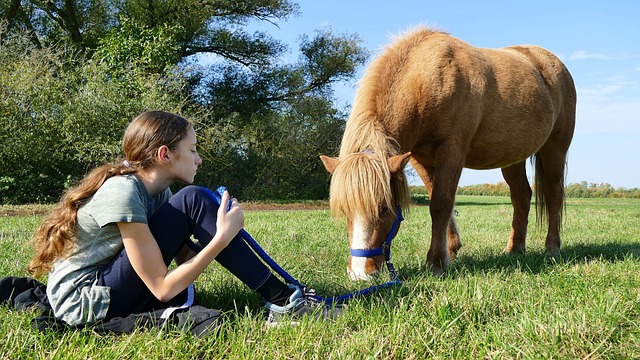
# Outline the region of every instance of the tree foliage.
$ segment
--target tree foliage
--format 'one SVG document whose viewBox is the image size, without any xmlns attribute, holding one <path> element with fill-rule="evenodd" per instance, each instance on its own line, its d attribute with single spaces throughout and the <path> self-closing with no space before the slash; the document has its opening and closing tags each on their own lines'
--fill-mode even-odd
<svg viewBox="0 0 640 360">
<path fill-rule="evenodd" d="M 62 41 L 69 43 L 81 51 L 93 51 L 109 32 L 122 26 L 125 19 L 132 19 L 143 28 L 169 27 L 182 29 L 179 34 L 177 54 L 181 57 L 202 53 L 212 53 L 246 64 L 264 64 L 277 56 L 285 47 L 262 32 L 250 34 L 242 30 L 242 26 L 246 25 L 254 19 L 273 23 L 279 20 L 284 20 L 299 13 L 297 5 L 286 0 L 257 0 L 247 1 L 225 0 L 27 0 L 0 0 L 0 14 L 7 22 L 10 30 L 18 28 L 26 30 L 36 39 L 45 43 L 56 43 Z"/>
<path fill-rule="evenodd" d="M 18 33 L 7 36 L 6 27 L 0 27 L 0 38 L 4 39 L 0 51 L 0 115 L 2 119 L 0 131 L 0 167 L 2 171 L 0 189 L 0 202 L 47 202 L 56 200 L 63 189 L 79 178 L 91 167 L 118 157 L 120 153 L 120 140 L 125 127 L 132 115 L 149 108 L 158 108 L 173 111 L 180 111 L 183 100 L 180 95 L 186 84 L 179 76 L 148 75 L 143 77 L 130 69 L 125 72 L 121 78 L 114 78 L 108 68 L 99 62 L 85 60 L 76 52 L 64 46 L 39 48 Z"/>
<path fill-rule="evenodd" d="M 567 197 L 582 198 L 640 198 L 640 188 L 614 188 L 610 183 L 589 183 L 585 181 L 581 181 L 580 183 L 571 183 L 566 186 L 565 191 Z"/>
<path fill-rule="evenodd" d="M 124 19 L 119 28 L 113 29 L 100 40 L 98 47 L 93 55 L 93 59 L 102 63 L 107 67 L 112 76 L 122 77 L 124 71 L 129 68 L 142 75 L 147 74 L 163 74 L 181 60 L 177 53 L 179 47 L 176 37 L 180 31 L 179 26 L 160 25 L 152 28 L 143 27 L 129 19 Z"/>
<path fill-rule="evenodd" d="M 203 131 L 199 131 L 206 148 L 211 149 L 204 155 L 205 163 L 199 171 L 207 181 L 206 185 L 211 186 L 224 183 L 235 195 L 245 199 L 282 199 L 286 200 L 327 198 L 328 176 L 318 157 L 328 149 L 338 149 L 340 136 L 344 130 L 344 120 L 345 114 L 333 108 L 330 102 L 321 97 L 308 97 L 296 101 L 292 101 L 284 111 L 259 115 L 235 122 L 232 115 L 228 121 L 205 127 Z"/>
<path fill-rule="evenodd" d="M 351 79 L 369 55 L 355 34 L 335 34 L 326 29 L 311 35 L 300 34 L 298 61 L 286 64 L 280 59 L 290 49 L 263 30 L 298 14 L 298 5 L 287 0 L 203 0 L 0 0 L 0 16 L 4 23 L 0 35 L 1 56 L 0 113 L 3 122 L 0 141 L 13 146 L 0 150 L 0 202 L 51 201 L 67 186 L 97 164 L 120 156 L 120 138 L 126 123 L 139 112 L 148 109 L 163 109 L 185 115 L 196 123 L 202 140 L 200 150 L 206 161 L 196 181 L 211 186 L 223 184 L 247 199 L 298 199 L 327 197 L 328 177 L 317 158 L 320 153 L 336 153 L 346 117 L 346 109 L 336 109 L 331 86 L 336 82 Z M 196 63 L 191 56 L 208 53 L 209 64 Z"/>
</svg>

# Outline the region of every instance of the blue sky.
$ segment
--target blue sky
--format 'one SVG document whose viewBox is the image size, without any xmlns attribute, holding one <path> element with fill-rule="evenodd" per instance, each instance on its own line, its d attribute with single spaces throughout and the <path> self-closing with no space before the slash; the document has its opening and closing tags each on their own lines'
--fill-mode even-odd
<svg viewBox="0 0 640 360">
<path fill-rule="evenodd" d="M 465 1 L 341 0 L 299 0 L 301 16 L 279 23 L 279 28 L 266 24 L 259 26 L 276 38 L 292 44 L 292 57 L 297 56 L 295 44 L 301 34 L 312 35 L 315 29 L 330 29 L 335 33 L 357 33 L 363 41 L 363 45 L 375 54 L 390 41 L 389 36 L 398 34 L 417 25 L 435 26 L 473 45 L 480 47 L 501 47 L 519 44 L 535 44 L 550 50 L 561 58 L 572 74 L 578 94 L 576 129 L 569 155 L 567 182 L 609 183 L 615 187 L 640 188 L 640 20 L 640 1 L 595 1 L 591 0 L 573 1 Z M 502 180 L 499 170 L 472 171 L 464 170 L 460 185 L 495 183 Z M 357 85 L 356 81 L 336 85 L 336 94 L 340 102 L 347 104 L 352 102 Z M 358 77 L 365 71 L 361 68 Z"/>
</svg>

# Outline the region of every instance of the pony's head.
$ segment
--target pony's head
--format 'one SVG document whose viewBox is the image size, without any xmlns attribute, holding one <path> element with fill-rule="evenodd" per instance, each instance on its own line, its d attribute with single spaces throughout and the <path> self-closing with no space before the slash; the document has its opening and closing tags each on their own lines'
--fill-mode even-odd
<svg viewBox="0 0 640 360">
<path fill-rule="evenodd" d="M 332 215 L 337 217 L 344 216 L 346 219 L 348 235 L 351 249 L 367 250 L 382 248 L 388 236 L 396 236 L 397 227 L 392 231 L 396 232 L 390 235 L 399 207 L 407 208 L 409 204 L 409 192 L 406 179 L 403 171 L 411 153 L 403 154 L 389 157 L 372 151 L 364 151 L 337 158 L 321 156 L 322 161 L 326 168 L 332 175 L 330 189 L 330 204 Z M 384 254 L 380 254 L 369 257 L 350 256 L 347 270 L 352 280 L 368 279 L 373 274 L 379 271 L 385 259 Z"/>
</svg>

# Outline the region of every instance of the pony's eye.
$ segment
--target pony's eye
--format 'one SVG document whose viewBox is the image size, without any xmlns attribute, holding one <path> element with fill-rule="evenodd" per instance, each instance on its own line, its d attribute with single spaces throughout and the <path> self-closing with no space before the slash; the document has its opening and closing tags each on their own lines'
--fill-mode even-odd
<svg viewBox="0 0 640 360">
<path fill-rule="evenodd" d="M 384 214 L 388 212 L 389 210 L 390 209 L 386 206 L 383 206 L 380 211 L 380 214 Z"/>
</svg>

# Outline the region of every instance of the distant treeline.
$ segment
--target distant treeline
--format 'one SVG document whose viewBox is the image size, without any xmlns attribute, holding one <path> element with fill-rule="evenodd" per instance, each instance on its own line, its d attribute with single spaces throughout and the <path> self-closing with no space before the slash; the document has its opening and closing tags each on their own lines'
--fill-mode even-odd
<svg viewBox="0 0 640 360">
<path fill-rule="evenodd" d="M 571 198 L 640 198 L 640 188 L 634 188 L 628 189 L 623 187 L 619 188 L 615 188 L 611 185 L 607 183 L 590 183 L 583 181 L 579 183 L 570 183 L 565 188 L 565 196 Z M 491 196 L 509 196 L 509 188 L 506 182 L 500 182 L 496 184 L 485 184 L 464 186 L 458 187 L 457 194 L 462 195 Z M 411 186 L 411 194 L 415 201 L 421 198 L 428 198 L 427 192 L 425 186 Z"/>
</svg>

